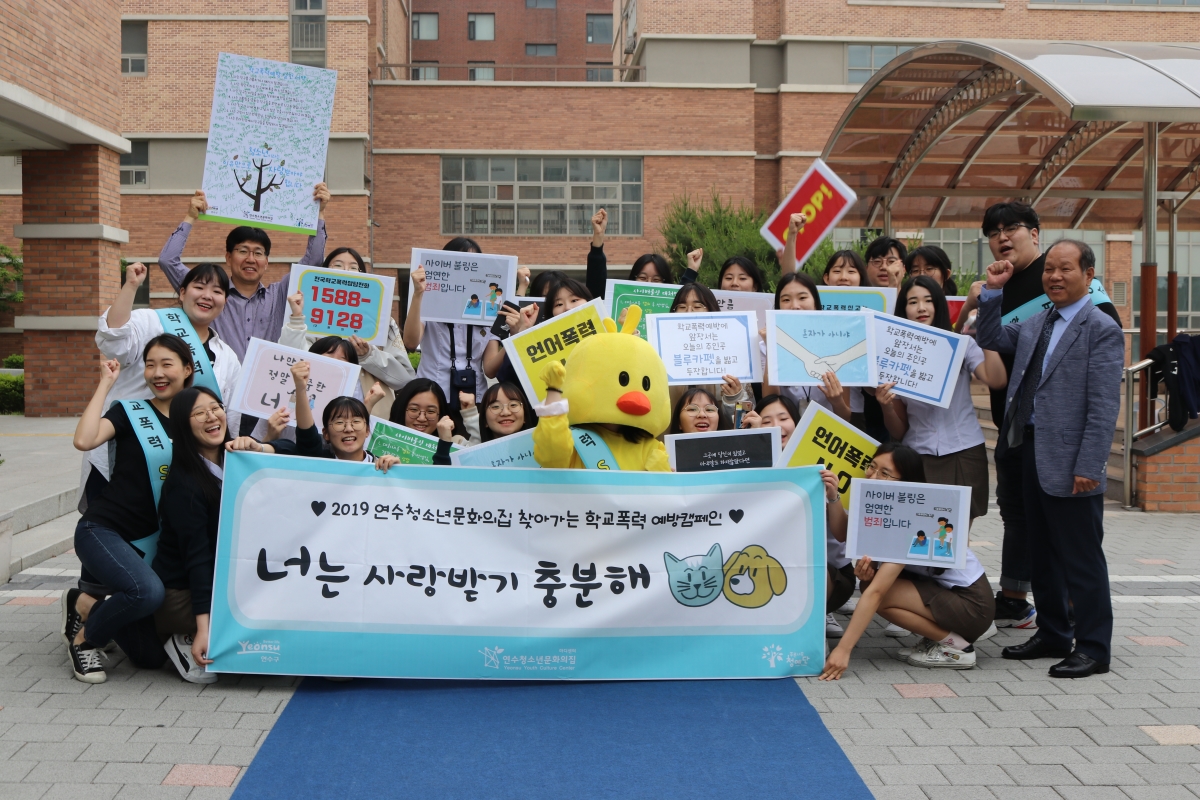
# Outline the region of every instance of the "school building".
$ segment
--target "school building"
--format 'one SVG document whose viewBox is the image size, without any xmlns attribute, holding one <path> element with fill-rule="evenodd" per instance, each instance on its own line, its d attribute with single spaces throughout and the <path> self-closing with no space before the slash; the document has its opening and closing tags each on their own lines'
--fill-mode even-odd
<svg viewBox="0 0 1200 800">
<path fill-rule="evenodd" d="M 93 389 L 80 366 L 95 364 L 94 321 L 120 287 L 120 259 L 153 262 L 201 182 L 216 60 L 221 51 L 337 69 L 338 83 L 326 176 L 334 198 L 326 214 L 330 246 L 355 246 L 378 268 L 404 276 L 413 246 L 435 247 L 457 234 L 475 237 L 486 251 L 514 254 L 534 269 L 583 270 L 594 209 L 610 209 L 607 256 L 615 269 L 660 245 L 659 224 L 674 197 L 706 198 L 713 191 L 736 203 L 773 207 L 822 150 L 849 102 L 872 74 L 905 48 L 940 39 L 1184 43 L 1200 40 L 1200 0 L 1138 3 L 1030 0 L 599 0 L 246 0 L 191 4 L 168 0 L 34 0 L 0 7 L 0 36 L 7 56 L 0 64 L 0 243 L 19 249 L 25 260 L 24 301 L 0 317 L 0 354 L 25 353 L 29 415 L 78 414 Z M 1135 231 L 1105 229 L 1099 224 L 1079 235 L 1096 246 L 1110 294 L 1121 301 L 1127 328 L 1136 324 Z M 1200 327 L 1200 232 L 1180 234 L 1180 327 Z M 974 270 L 991 259 L 977 226 L 907 231 L 944 247 L 960 269 Z M 201 222 L 188 243 L 185 262 L 223 261 L 226 226 Z M 303 253 L 303 237 L 273 233 L 272 279 Z M 173 297 L 163 276 L 153 268 L 144 303 L 166 306 Z"/>
</svg>

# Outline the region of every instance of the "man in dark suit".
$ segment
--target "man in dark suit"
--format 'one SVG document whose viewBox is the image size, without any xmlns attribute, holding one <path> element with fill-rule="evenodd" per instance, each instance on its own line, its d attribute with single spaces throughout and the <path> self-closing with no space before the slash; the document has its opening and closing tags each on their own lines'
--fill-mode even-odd
<svg viewBox="0 0 1200 800">
<path fill-rule="evenodd" d="M 997 447 L 998 458 L 1020 448 L 1022 487 L 1032 559 L 1032 585 L 1038 609 L 1039 632 L 1023 644 L 1004 648 L 1003 657 L 1012 659 L 1063 658 L 1049 670 L 1050 677 L 1079 677 L 1108 672 L 1113 622 L 1107 567 L 1102 547 L 1106 465 L 1119 408 L 1124 343 L 1120 327 L 1092 304 L 1088 291 L 1094 276 L 1095 256 L 1088 244 L 1062 239 L 1046 251 L 1042 283 L 1052 307 L 1005 326 L 1000 313 L 1001 290 L 1015 272 L 1007 260 L 991 264 L 980 296 L 977 341 L 981 347 L 1015 355 Z M 1067 603 L 1073 603 L 1076 623 L 1072 631 Z"/>
</svg>

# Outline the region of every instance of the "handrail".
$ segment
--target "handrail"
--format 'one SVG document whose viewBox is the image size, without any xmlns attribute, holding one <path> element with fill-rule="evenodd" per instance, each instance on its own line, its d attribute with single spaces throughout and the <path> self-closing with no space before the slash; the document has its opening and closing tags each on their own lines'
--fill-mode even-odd
<svg viewBox="0 0 1200 800">
<path fill-rule="evenodd" d="M 1134 441 L 1146 435 L 1156 432 L 1166 425 L 1166 421 L 1153 424 L 1143 430 L 1136 430 L 1134 407 L 1134 378 L 1140 372 L 1145 372 L 1156 363 L 1150 359 L 1145 359 L 1124 369 L 1125 395 L 1125 417 L 1123 449 L 1123 508 L 1133 507 L 1134 487 L 1132 448 Z"/>
<path fill-rule="evenodd" d="M 522 70 L 553 71 L 553 81 L 558 82 L 558 70 L 567 70 L 584 71 L 593 70 L 612 70 L 624 73 L 644 74 L 646 69 L 645 65 L 628 65 L 591 63 L 577 64 L 512 64 L 480 63 L 452 64 L 432 62 L 411 62 L 407 63 L 382 63 L 377 65 L 381 81 L 388 69 L 407 70 L 419 68 L 433 69 L 442 70 L 492 69 L 495 76 L 495 70 L 511 70 L 509 81 L 515 81 L 515 71 Z M 477 81 L 484 84 L 505 82 L 500 80 Z M 427 82 L 404 77 L 402 80 L 414 82 Z M 412 75 L 405 70 L 402 75 Z M 440 78 L 433 81 L 445 80 Z"/>
</svg>

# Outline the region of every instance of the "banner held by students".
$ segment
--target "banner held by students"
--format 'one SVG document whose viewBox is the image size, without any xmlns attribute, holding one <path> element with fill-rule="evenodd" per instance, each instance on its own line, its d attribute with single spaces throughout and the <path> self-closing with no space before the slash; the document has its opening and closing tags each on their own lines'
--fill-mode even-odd
<svg viewBox="0 0 1200 800">
<path fill-rule="evenodd" d="M 419 266 L 424 268 L 426 277 L 425 289 L 421 303 L 421 319 L 425 322 L 463 323 L 490 327 L 501 309 L 504 300 L 515 297 L 518 261 L 516 256 L 433 250 L 412 248 L 410 267 L 414 270 Z M 409 284 L 409 298 L 415 296 L 411 278 Z"/>
<path fill-rule="evenodd" d="M 324 179 L 337 71 L 220 52 L 218 58 L 202 186 L 209 208 L 199 219 L 314 235 L 318 228 L 319 203 L 313 199 L 313 187 Z"/>
<path fill-rule="evenodd" d="M 346 338 L 357 336 L 373 344 L 381 346 L 388 344 L 389 324 L 395 281 L 394 277 L 332 269 L 293 263 L 291 270 L 288 293 L 293 294 L 299 291 L 304 299 L 305 322 L 308 332 L 320 336 L 332 335 Z"/>
<path fill-rule="evenodd" d="M 647 339 L 646 318 L 648 314 L 665 314 L 671 311 L 674 298 L 682 287 L 680 285 L 609 279 L 606 283 L 605 295 L 608 316 L 620 325 L 622 312 L 632 305 L 637 305 L 642 309 L 643 315 L 636 333 L 643 339 Z"/>
<path fill-rule="evenodd" d="M 834 171 L 818 157 L 797 184 L 761 227 L 760 232 L 776 251 L 784 248 L 791 215 L 795 213 L 803 213 L 807 221 L 797 234 L 795 246 L 796 264 L 801 266 L 849 210 L 857 199 L 855 192 L 833 172 Z"/>
<path fill-rule="evenodd" d="M 249 343 L 242 365 L 241 377 L 233 398 L 227 405 L 231 410 L 265 419 L 282 407 L 288 407 L 291 411 L 289 426 L 296 427 L 296 401 L 294 380 L 289 368 L 299 361 L 308 361 L 311 367 L 307 390 L 309 404 L 318 430 L 322 429 L 322 416 L 325 406 L 335 397 L 352 395 L 359 382 L 361 368 L 355 364 L 252 337 Z"/>
<path fill-rule="evenodd" d="M 712 431 L 687 434 L 674 434 L 665 436 L 664 440 L 671 469 L 675 472 L 697 472 L 732 469 L 763 468 L 773 467 L 781 446 L 781 430 L 777 427 L 755 429 Z"/>
<path fill-rule="evenodd" d="M 649 343 L 655 348 L 667 369 L 668 385 L 686 385 L 721 382 L 724 375 L 731 375 L 745 383 L 762 381 L 762 359 L 760 353 L 760 336 L 754 311 L 737 312 L 654 314 L 646 322 Z"/>
<path fill-rule="evenodd" d="M 603 332 L 604 299 L 598 298 L 585 304 L 558 315 L 504 340 L 503 345 L 510 361 L 521 382 L 523 388 L 531 401 L 536 397 L 539 402 L 545 399 L 546 387 L 541 378 L 541 373 L 547 358 L 557 358 L 564 361 L 577 344 L 585 338 Z"/>
<path fill-rule="evenodd" d="M 819 286 L 819 293 L 823 311 L 852 311 L 869 310 L 888 315 L 894 311 L 898 290 L 890 287 L 861 287 Z"/>
<path fill-rule="evenodd" d="M 962 569 L 966 567 L 971 488 L 962 486 L 861 479 L 852 484 L 846 552 L 849 558 L 868 556 L 875 561 Z"/>
<path fill-rule="evenodd" d="M 386 455 L 394 456 L 403 464 L 414 464 L 431 465 L 439 443 L 439 438 L 391 422 L 372 415 L 370 436 L 365 449 L 377 458 Z M 460 448 L 451 444 L 451 456 Z"/>
<path fill-rule="evenodd" d="M 827 468 L 836 475 L 843 506 L 848 510 L 850 505 L 849 489 L 854 481 L 862 478 L 878 447 L 878 442 L 819 404 L 811 401 L 797 424 L 786 446 L 776 461 L 777 467 L 790 467 L 815 465 Z"/>
<path fill-rule="evenodd" d="M 895 383 L 893 390 L 898 395 L 946 409 L 953 399 L 955 387 L 960 377 L 968 337 L 898 317 L 877 315 L 874 324 L 875 339 L 880 383 Z"/>
<path fill-rule="evenodd" d="M 843 386 L 878 386 L 878 375 L 871 312 L 781 311 L 768 311 L 767 340 L 767 353 L 769 381 L 774 386 L 820 386 L 825 373 L 833 371 Z"/>
<path fill-rule="evenodd" d="M 529 429 L 501 437 L 497 439 L 453 452 L 450 458 L 454 466 L 522 468 L 541 468 L 534 457 L 533 430 Z"/>
<path fill-rule="evenodd" d="M 262 674 L 465 679 L 634 679 L 757 678 L 818 674 L 823 663 L 825 575 L 824 490 L 816 468 L 681 474 L 395 466 L 385 475 L 368 465 L 327 459 L 301 459 L 237 452 L 226 457 L 209 648 L 211 671 Z"/>
</svg>

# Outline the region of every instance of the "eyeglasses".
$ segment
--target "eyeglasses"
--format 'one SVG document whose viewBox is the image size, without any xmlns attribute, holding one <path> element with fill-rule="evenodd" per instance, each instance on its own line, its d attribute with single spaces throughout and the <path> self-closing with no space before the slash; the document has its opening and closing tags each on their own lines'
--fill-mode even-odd
<svg viewBox="0 0 1200 800">
<path fill-rule="evenodd" d="M 909 271 L 909 275 L 915 277 L 925 275 L 932 275 L 941 272 L 940 268 L 923 264 L 919 265 L 914 264 L 914 265 Z"/>
<path fill-rule="evenodd" d="M 339 431 L 345 431 L 366 429 L 366 421 L 360 417 L 354 417 L 349 419 L 343 418 L 339 418 L 331 421 L 329 427 L 334 430 Z"/>
<path fill-rule="evenodd" d="M 1031 227 L 1023 223 L 1013 223 L 988 233 L 987 237 L 989 241 L 995 241 L 1000 237 L 1001 233 L 1010 238 L 1021 228 L 1027 228 Z"/>
<path fill-rule="evenodd" d="M 702 406 L 691 404 L 684 407 L 683 412 L 691 414 L 698 414 L 702 412 L 711 415 L 718 413 L 718 410 L 716 406 L 711 404 Z"/>
<path fill-rule="evenodd" d="M 243 258 L 252 257 L 256 259 L 262 259 L 266 257 L 266 251 L 260 248 L 252 249 L 243 246 L 241 247 L 235 248 L 234 252 Z"/>
<path fill-rule="evenodd" d="M 192 419 L 199 421 L 207 419 L 210 415 L 219 419 L 225 415 L 225 410 L 222 404 L 216 404 L 204 409 L 195 411 L 190 415 Z"/>
<path fill-rule="evenodd" d="M 515 401 L 504 404 L 497 402 L 492 403 L 487 407 L 490 412 L 495 413 L 499 413 L 504 410 L 507 410 L 514 413 L 522 409 L 524 404 Z"/>
<path fill-rule="evenodd" d="M 875 268 L 885 265 L 889 267 L 893 267 L 901 262 L 900 258 L 893 256 L 889 256 L 885 258 L 881 257 L 873 258 L 868 261 L 868 266 Z"/>
<path fill-rule="evenodd" d="M 439 409 L 436 407 L 423 408 L 413 405 L 409 405 L 406 410 L 407 414 L 415 418 L 437 418 Z"/>
<path fill-rule="evenodd" d="M 864 477 L 871 478 L 874 476 L 878 476 L 884 480 L 899 481 L 900 477 L 878 466 L 873 462 L 866 467 L 864 473 Z"/>
</svg>

